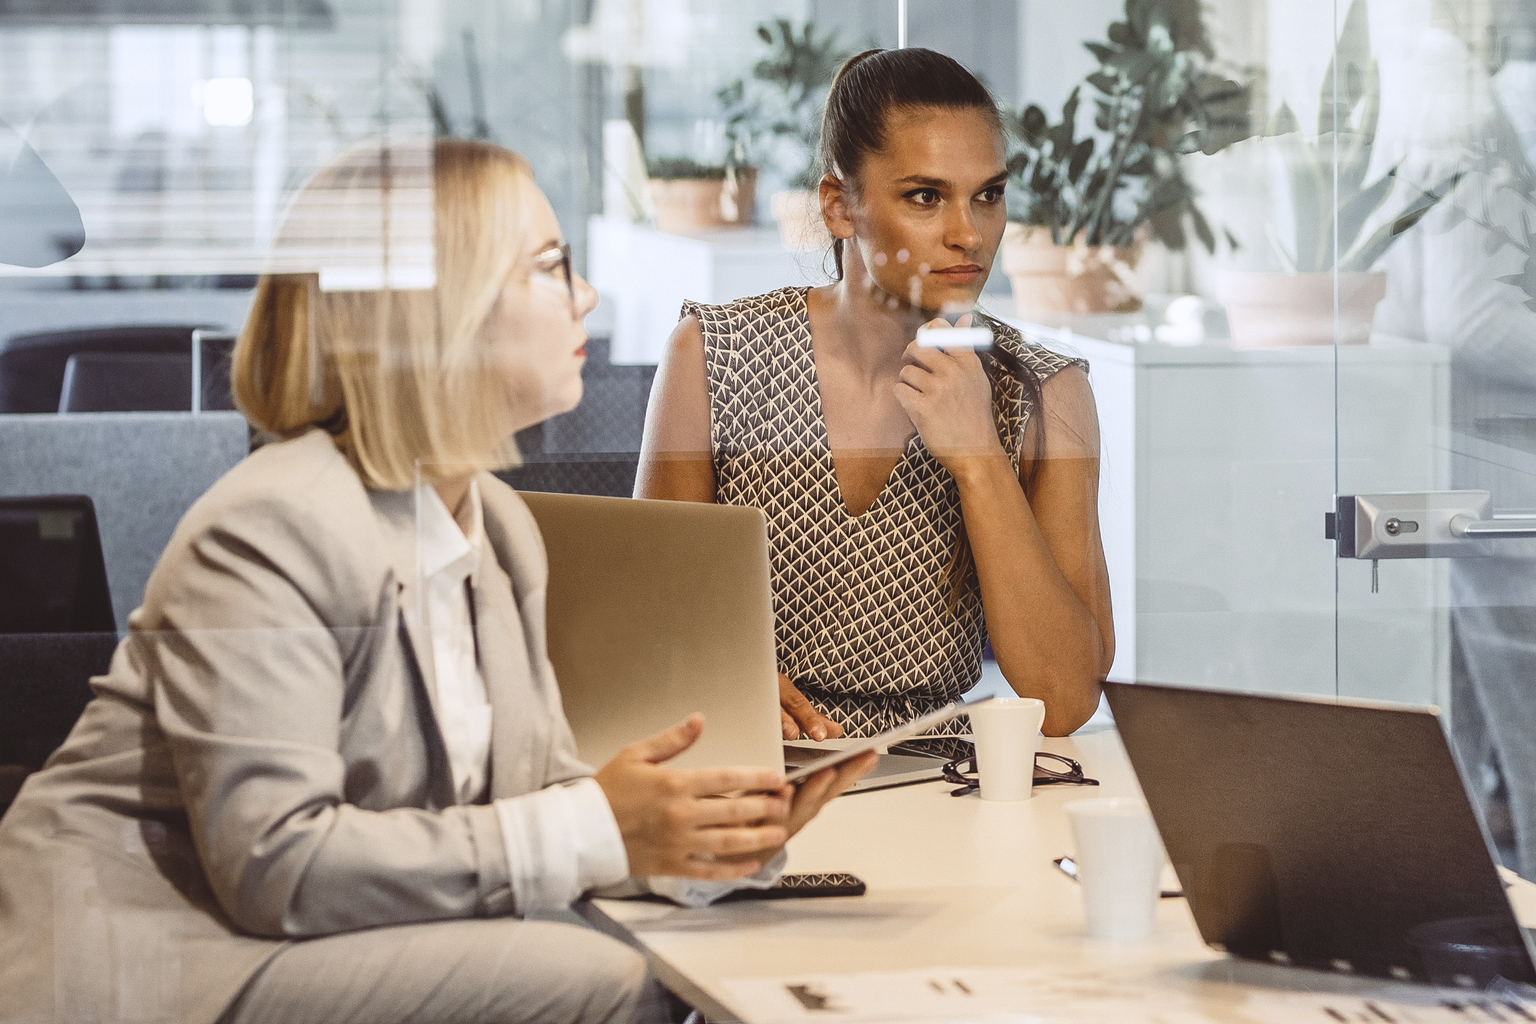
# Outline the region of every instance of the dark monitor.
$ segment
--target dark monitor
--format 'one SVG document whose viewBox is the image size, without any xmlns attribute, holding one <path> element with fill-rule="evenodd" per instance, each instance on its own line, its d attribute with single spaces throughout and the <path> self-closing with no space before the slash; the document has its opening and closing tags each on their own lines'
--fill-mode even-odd
<svg viewBox="0 0 1536 1024">
<path fill-rule="evenodd" d="M 232 411 L 236 409 L 232 392 L 232 357 L 237 334 L 214 330 L 200 329 L 192 333 L 192 412 L 218 411 Z"/>
<path fill-rule="evenodd" d="M 0 498 L 0 774 L 15 781 L 17 771 L 36 770 L 62 742 L 92 696 L 88 679 L 106 672 L 118 640 L 93 504 L 87 496 Z M 0 790 L 0 810 L 9 793 Z"/>
<path fill-rule="evenodd" d="M 116 628 L 94 508 L 90 498 L 81 494 L 52 496 L 0 498 L 0 634 L 115 632 Z"/>
<path fill-rule="evenodd" d="M 1127 752 L 1204 941 L 1235 956 L 1343 973 L 1480 988 L 1497 978 L 1536 984 L 1536 971 L 1436 713 L 1432 710 L 1108 682 L 1104 688 Z"/>
</svg>

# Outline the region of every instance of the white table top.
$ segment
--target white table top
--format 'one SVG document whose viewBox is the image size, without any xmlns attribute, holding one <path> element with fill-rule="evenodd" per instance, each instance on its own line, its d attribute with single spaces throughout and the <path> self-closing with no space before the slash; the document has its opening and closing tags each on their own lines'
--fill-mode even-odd
<svg viewBox="0 0 1536 1024">
<path fill-rule="evenodd" d="M 1087 938 L 1077 885 L 1054 868 L 1051 860 L 1074 849 L 1062 805 L 1091 796 L 1140 795 L 1116 732 L 1108 731 L 1045 741 L 1045 748 L 1078 759 L 1102 787 L 1041 787 L 1032 800 L 1015 803 L 983 802 L 977 796 L 950 797 L 951 785 L 930 783 L 839 798 L 790 843 L 790 872 L 852 872 L 868 883 L 865 897 L 735 903 L 696 910 L 649 902 L 599 900 L 577 907 L 597 927 L 644 946 L 660 979 L 715 1021 L 745 1019 L 722 981 L 733 978 L 903 970 L 947 966 L 1107 971 L 1120 981 L 1181 1002 L 1194 998 L 1206 1020 L 1251 1021 L 1237 1012 L 1251 988 L 1331 992 L 1403 990 L 1409 999 L 1421 999 L 1424 989 L 1233 960 L 1203 945 L 1183 899 L 1162 899 L 1153 936 L 1142 942 L 1119 944 Z"/>
</svg>

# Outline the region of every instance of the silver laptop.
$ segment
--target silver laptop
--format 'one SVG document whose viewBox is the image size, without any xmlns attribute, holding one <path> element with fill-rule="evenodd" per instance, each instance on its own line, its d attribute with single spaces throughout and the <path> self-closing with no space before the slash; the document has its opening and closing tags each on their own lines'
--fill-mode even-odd
<svg viewBox="0 0 1536 1024">
<path fill-rule="evenodd" d="M 597 768 L 628 745 L 678 723 L 695 710 L 706 715 L 701 740 L 671 763 L 684 767 L 744 764 L 784 769 L 823 755 L 826 747 L 808 742 L 784 745 L 781 732 L 766 520 L 757 509 L 711 504 L 520 492 L 539 525 L 548 555 L 547 633 L 550 655 L 581 758 Z M 855 788 L 863 790 L 939 778 L 939 759 L 883 755 L 879 766 Z"/>
</svg>

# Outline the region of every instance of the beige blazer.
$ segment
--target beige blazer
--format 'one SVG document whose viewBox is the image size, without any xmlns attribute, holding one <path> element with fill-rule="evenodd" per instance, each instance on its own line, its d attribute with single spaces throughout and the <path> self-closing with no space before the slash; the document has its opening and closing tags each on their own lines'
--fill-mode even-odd
<svg viewBox="0 0 1536 1024">
<path fill-rule="evenodd" d="M 0 1022 L 170 1021 L 209 1024 L 284 941 L 371 926 L 516 913 L 498 815 L 490 805 L 455 806 L 446 752 L 434 716 L 430 648 L 417 615 L 412 492 L 369 493 L 324 432 L 315 432 L 259 451 L 240 463 L 189 510 L 160 560 L 107 675 L 92 680 L 96 695 L 64 745 L 25 786 L 0 825 Z M 577 758 L 544 645 L 546 558 L 534 521 L 514 491 L 488 473 L 479 477 L 489 548 L 475 596 L 479 650 L 494 715 L 490 796 L 500 799 L 592 773 Z"/>
</svg>

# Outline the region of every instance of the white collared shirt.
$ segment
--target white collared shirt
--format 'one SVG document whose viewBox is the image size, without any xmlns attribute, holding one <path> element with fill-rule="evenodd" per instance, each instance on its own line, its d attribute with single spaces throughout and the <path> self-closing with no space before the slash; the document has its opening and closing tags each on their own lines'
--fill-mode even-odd
<svg viewBox="0 0 1536 1024">
<path fill-rule="evenodd" d="M 492 728 L 492 709 L 477 655 L 470 589 L 477 584 L 485 546 L 482 503 L 477 483 L 473 481 L 456 520 L 433 487 L 424 485 L 417 490 L 417 550 L 424 618 L 430 639 L 438 721 L 450 763 L 456 797 L 463 804 L 482 799 L 488 786 Z M 619 882 L 629 875 L 628 857 L 616 822 L 603 790 L 592 777 L 496 801 L 519 912 L 565 908 L 587 890 Z"/>
<path fill-rule="evenodd" d="M 477 483 L 472 481 L 461 511 L 463 522 L 455 520 L 433 487 L 423 487 L 418 494 L 417 547 L 424 618 L 431 644 L 439 724 L 449 756 L 456 798 L 461 803 L 473 803 L 482 796 L 487 786 L 491 731 L 491 710 L 484 681 L 479 669 L 468 587 L 478 586 L 480 561 L 483 549 L 483 513 Z"/>
</svg>

